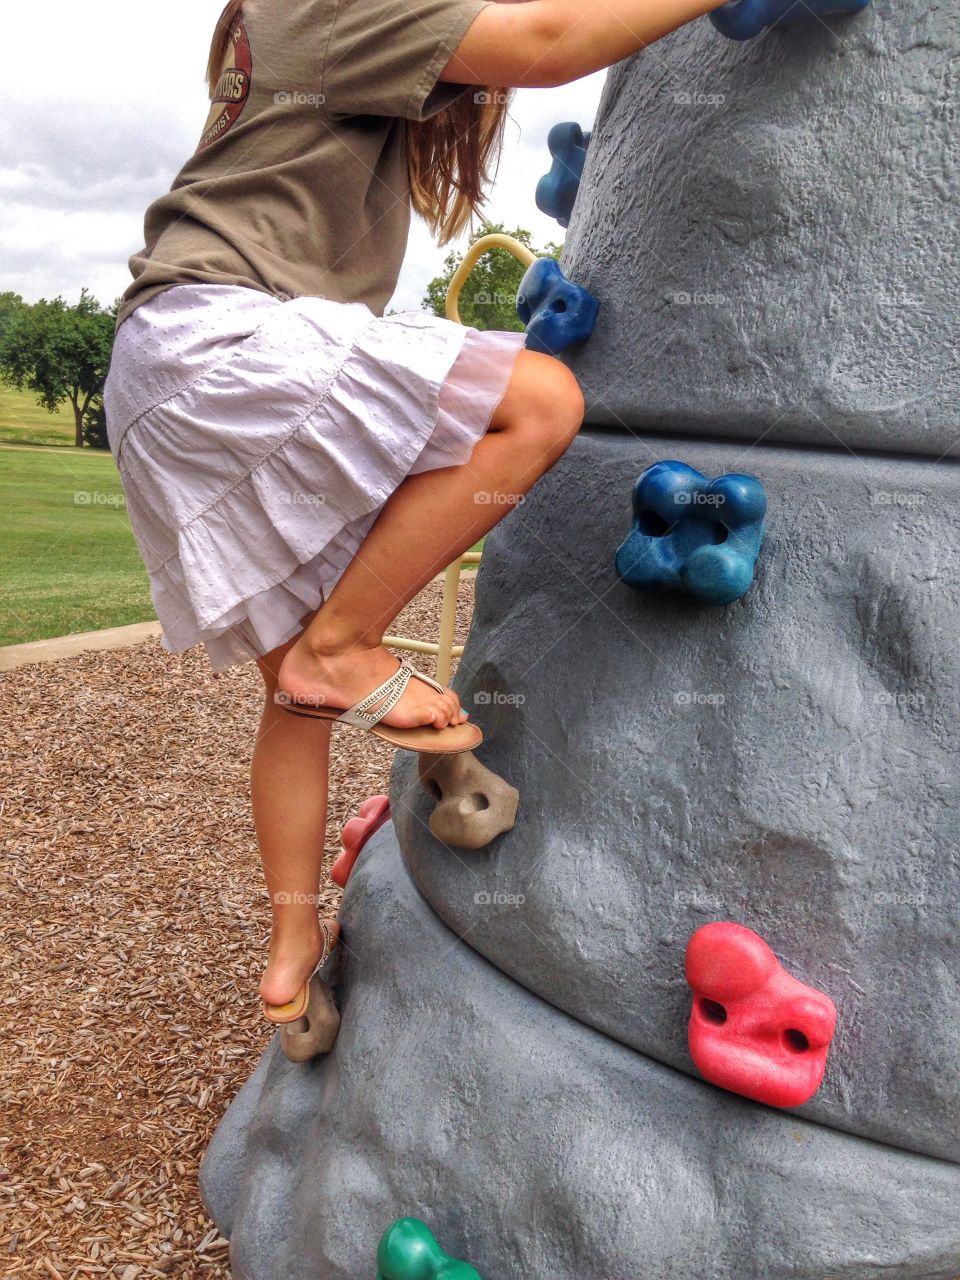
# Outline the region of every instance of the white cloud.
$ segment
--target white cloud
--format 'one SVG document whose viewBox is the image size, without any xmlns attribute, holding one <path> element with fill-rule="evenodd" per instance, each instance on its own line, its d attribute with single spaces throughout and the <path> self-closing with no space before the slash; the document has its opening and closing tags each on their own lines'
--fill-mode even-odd
<svg viewBox="0 0 960 1280">
<path fill-rule="evenodd" d="M 127 258 L 143 245 L 142 218 L 149 203 L 166 189 L 194 148 L 208 108 L 203 78 L 209 39 L 224 0 L 167 0 L 159 9 L 126 0 L 103 0 L 86 5 L 50 0 L 45 5 L 8 5 L 4 15 L 4 72 L 0 103 L 0 291 L 14 290 L 29 300 L 59 295 L 74 302 L 85 285 L 104 303 L 120 295 L 129 281 Z M 562 229 L 535 208 L 535 180 L 547 167 L 546 133 L 552 123 L 564 119 L 578 120 L 586 130 L 592 124 L 603 76 L 597 75 L 559 89 L 519 91 L 513 101 L 505 151 L 487 209 L 490 219 L 531 230 L 536 244 L 562 239 Z M 436 248 L 426 227 L 415 219 L 393 307 L 417 308 L 428 281 L 438 272 L 446 252 Z"/>
</svg>

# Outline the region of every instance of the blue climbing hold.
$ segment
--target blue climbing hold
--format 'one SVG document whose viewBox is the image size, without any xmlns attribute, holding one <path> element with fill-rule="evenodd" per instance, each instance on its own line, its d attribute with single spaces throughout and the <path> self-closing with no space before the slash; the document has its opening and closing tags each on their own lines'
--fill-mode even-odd
<svg viewBox="0 0 960 1280">
<path fill-rule="evenodd" d="M 641 473 L 633 488 L 634 525 L 616 553 L 615 566 L 618 576 L 629 585 L 640 589 L 665 588 L 683 591 L 706 603 L 729 604 L 741 598 L 749 589 L 762 542 L 767 501 L 762 483 L 752 476 L 729 473 L 710 481 L 696 470 L 678 461 L 660 461 Z"/>
<path fill-rule="evenodd" d="M 535 194 L 536 205 L 542 212 L 556 219 L 562 228 L 568 227 L 581 179 L 591 133 L 584 134 L 579 124 L 571 121 L 553 125 L 548 134 L 547 143 L 552 159 L 551 169 L 538 182 Z"/>
<path fill-rule="evenodd" d="M 553 258 L 541 258 L 532 263 L 522 278 L 516 300 L 517 311 L 526 328 L 528 349 L 555 356 L 573 343 L 585 341 L 593 332 L 600 304 L 588 290 L 567 280 Z"/>
<path fill-rule="evenodd" d="M 729 0 L 709 13 L 710 20 L 716 29 L 728 38 L 739 41 L 751 39 L 778 22 L 791 23 L 805 17 L 853 14 L 867 7 L 871 0 Z"/>
</svg>

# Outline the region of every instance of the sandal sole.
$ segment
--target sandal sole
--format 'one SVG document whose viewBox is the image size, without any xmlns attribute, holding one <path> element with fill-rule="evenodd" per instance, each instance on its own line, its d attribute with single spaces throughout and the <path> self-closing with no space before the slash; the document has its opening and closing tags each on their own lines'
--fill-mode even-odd
<svg viewBox="0 0 960 1280">
<path fill-rule="evenodd" d="M 281 1005 L 269 1005 L 261 999 L 261 1006 L 264 1018 L 274 1025 L 283 1026 L 298 1020 L 308 1013 L 310 998 L 310 985 L 316 974 L 316 969 L 303 985 L 295 999 Z M 339 935 L 326 932 L 329 927 L 322 922 L 327 940 L 324 954 L 316 968 L 321 968 L 336 951 L 340 941 Z M 277 1016 L 276 1010 L 288 1010 L 283 1016 Z M 329 946 L 329 940 L 332 936 L 333 944 Z"/>
<path fill-rule="evenodd" d="M 377 725 L 364 730 L 398 748 L 426 754 L 453 754 L 474 749 L 483 743 L 483 734 L 477 725 L 466 725 L 436 729 L 429 727 L 405 729 L 396 729 Z M 280 703 L 284 710 L 295 715 L 337 723 L 342 712 L 337 710 L 294 706 L 286 703 Z M 356 728 L 361 726 L 349 725 Z"/>
</svg>

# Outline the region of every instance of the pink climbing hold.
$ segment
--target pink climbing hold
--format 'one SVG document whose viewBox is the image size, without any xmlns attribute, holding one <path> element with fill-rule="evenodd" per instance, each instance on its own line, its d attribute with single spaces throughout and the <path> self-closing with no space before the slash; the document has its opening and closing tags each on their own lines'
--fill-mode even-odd
<svg viewBox="0 0 960 1280">
<path fill-rule="evenodd" d="M 749 928 L 730 922 L 716 922 L 701 927 L 692 936 L 686 949 L 686 978 L 695 995 L 687 1032 L 690 1051 L 698 1070 L 712 1084 L 769 1106 L 794 1108 L 809 1100 L 821 1085 L 836 1021 L 836 1008 L 827 995 L 797 980 L 783 968 L 767 943 Z"/>
<path fill-rule="evenodd" d="M 375 832 L 390 819 L 389 798 L 385 795 L 376 795 L 365 800 L 361 806 L 358 815 L 347 822 L 342 832 L 342 850 L 331 869 L 331 879 L 341 888 L 345 887 L 358 857 L 366 843 Z"/>
</svg>

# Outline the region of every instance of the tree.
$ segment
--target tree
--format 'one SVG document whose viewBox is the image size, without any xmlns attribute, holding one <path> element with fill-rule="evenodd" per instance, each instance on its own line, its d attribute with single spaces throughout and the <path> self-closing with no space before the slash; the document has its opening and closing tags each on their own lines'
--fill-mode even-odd
<svg viewBox="0 0 960 1280">
<path fill-rule="evenodd" d="M 21 296 L 11 292 L 0 292 L 0 336 L 9 322 L 24 304 Z"/>
<path fill-rule="evenodd" d="M 106 416 L 102 401 L 102 397 L 98 396 L 93 401 L 86 415 L 83 428 L 84 441 L 91 448 L 109 450 L 109 443 L 107 432 Z"/>
<path fill-rule="evenodd" d="M 523 331 L 523 325 L 516 313 L 515 298 L 526 268 L 506 250 L 495 249 L 486 253 L 475 266 L 460 296 L 459 309 L 463 323 L 482 330 L 502 330 Z M 445 314 L 445 297 L 450 280 L 463 259 L 463 254 L 452 252 L 445 259 L 443 273 L 430 282 L 422 303 L 425 309 L 442 318 Z M 496 232 L 509 234 L 541 257 L 558 257 L 562 247 L 551 242 L 541 251 L 532 247 L 530 232 L 519 228 L 508 232 L 502 224 L 484 223 L 469 239 L 470 245 L 483 236 Z"/>
<path fill-rule="evenodd" d="M 35 304 L 11 306 L 5 323 L 0 299 L 0 378 L 18 390 L 28 390 L 36 395 L 40 404 L 53 413 L 67 400 L 73 408 L 76 446 L 83 447 L 85 427 L 100 398 L 109 365 L 115 326 L 115 309 L 105 309 L 83 288 L 79 304 L 70 308 L 60 296 L 52 301 L 43 299 Z"/>
</svg>

